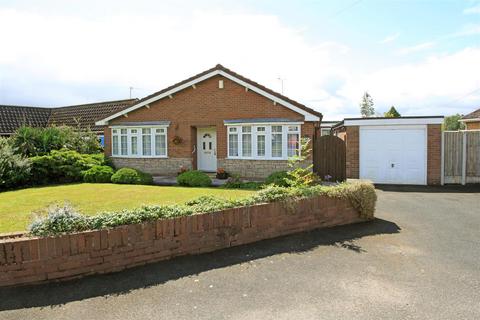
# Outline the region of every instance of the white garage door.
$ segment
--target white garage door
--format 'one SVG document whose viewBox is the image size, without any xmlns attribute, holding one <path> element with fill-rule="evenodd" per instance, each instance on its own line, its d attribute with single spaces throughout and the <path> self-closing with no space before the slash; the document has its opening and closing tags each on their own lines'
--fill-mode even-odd
<svg viewBox="0 0 480 320">
<path fill-rule="evenodd" d="M 426 133 L 426 126 L 401 126 L 391 127 L 387 126 L 379 127 L 373 127 L 360 126 L 360 178 L 372 180 L 374 183 L 395 184 L 411 184 L 426 185 L 426 156 L 427 152 Z"/>
</svg>

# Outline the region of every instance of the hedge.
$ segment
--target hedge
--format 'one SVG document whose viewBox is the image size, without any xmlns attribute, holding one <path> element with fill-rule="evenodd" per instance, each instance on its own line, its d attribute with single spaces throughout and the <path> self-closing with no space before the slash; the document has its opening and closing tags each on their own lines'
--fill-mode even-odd
<svg viewBox="0 0 480 320">
<path fill-rule="evenodd" d="M 224 209 L 278 201 L 290 202 L 300 199 L 322 195 L 337 198 L 348 199 L 359 212 L 359 216 L 365 219 L 373 219 L 377 199 L 374 187 L 371 183 L 363 182 L 345 183 L 334 186 L 325 186 L 319 185 L 311 187 L 297 188 L 291 188 L 271 186 L 257 192 L 253 195 L 242 199 L 226 199 L 210 196 L 203 196 L 180 205 L 145 206 L 131 210 L 124 210 L 117 212 L 106 212 L 91 216 L 85 216 L 78 213 L 73 209 L 69 210 L 65 207 L 59 211 L 58 207 L 49 209 L 47 216 L 38 219 L 31 224 L 29 228 L 30 234 L 36 236 L 46 236 L 88 230 L 104 229 L 122 225 L 131 224 L 160 219 L 219 211 Z"/>
</svg>

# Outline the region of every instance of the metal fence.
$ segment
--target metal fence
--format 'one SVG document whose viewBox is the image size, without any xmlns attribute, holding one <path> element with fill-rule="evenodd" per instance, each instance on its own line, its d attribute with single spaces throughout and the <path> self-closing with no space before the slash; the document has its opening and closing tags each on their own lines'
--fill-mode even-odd
<svg viewBox="0 0 480 320">
<path fill-rule="evenodd" d="M 455 184 L 480 183 L 480 130 L 472 130 L 468 131 L 443 131 L 442 166 L 442 184 Z"/>
</svg>

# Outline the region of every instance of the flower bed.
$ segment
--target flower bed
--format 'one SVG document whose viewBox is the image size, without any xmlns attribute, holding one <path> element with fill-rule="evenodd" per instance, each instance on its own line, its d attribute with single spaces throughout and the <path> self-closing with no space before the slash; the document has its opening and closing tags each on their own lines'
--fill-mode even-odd
<svg viewBox="0 0 480 320">
<path fill-rule="evenodd" d="M 72 226 L 68 230 L 62 229 L 65 221 L 56 217 L 37 222 L 32 229 L 33 233 L 52 236 L 9 238 L 0 239 L 0 286 L 15 285 L 67 279 L 98 273 L 112 272 L 139 265 L 187 254 L 196 254 L 317 228 L 358 222 L 373 218 L 376 196 L 372 185 L 363 183 L 327 187 L 320 186 L 300 189 L 272 188 L 263 190 L 252 197 L 241 200 L 221 200 L 213 198 L 200 198 L 182 206 L 156 206 L 106 215 L 93 216 L 91 220 L 70 221 Z M 86 229 L 90 231 L 75 232 Z"/>
</svg>

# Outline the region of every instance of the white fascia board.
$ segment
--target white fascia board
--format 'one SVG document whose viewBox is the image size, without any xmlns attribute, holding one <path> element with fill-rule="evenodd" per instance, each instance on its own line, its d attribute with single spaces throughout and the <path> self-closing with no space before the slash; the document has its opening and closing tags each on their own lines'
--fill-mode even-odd
<svg viewBox="0 0 480 320">
<path fill-rule="evenodd" d="M 198 78 L 178 86 L 158 95 L 134 105 L 110 116 L 95 123 L 95 125 L 100 126 L 107 125 L 109 121 L 123 115 L 159 100 L 196 84 L 217 75 L 221 75 L 245 87 L 281 104 L 294 111 L 305 116 L 305 121 L 320 121 L 319 117 L 314 115 L 283 100 L 243 81 L 221 70 L 215 70 Z"/>
<path fill-rule="evenodd" d="M 470 119 L 461 119 L 458 121 L 463 122 L 475 122 L 480 121 L 480 118 L 472 118 Z"/>
<path fill-rule="evenodd" d="M 368 119 L 348 120 L 344 120 L 344 126 L 382 126 L 403 125 L 417 125 L 438 124 L 442 124 L 445 120 L 442 118 L 393 118 L 389 119 Z"/>
<path fill-rule="evenodd" d="M 224 123 L 224 125 L 228 127 L 229 126 L 262 126 L 269 125 L 273 126 L 280 125 L 302 125 L 305 123 L 303 122 L 247 122 L 249 123 L 241 122 L 233 122 L 231 123 Z"/>
</svg>

